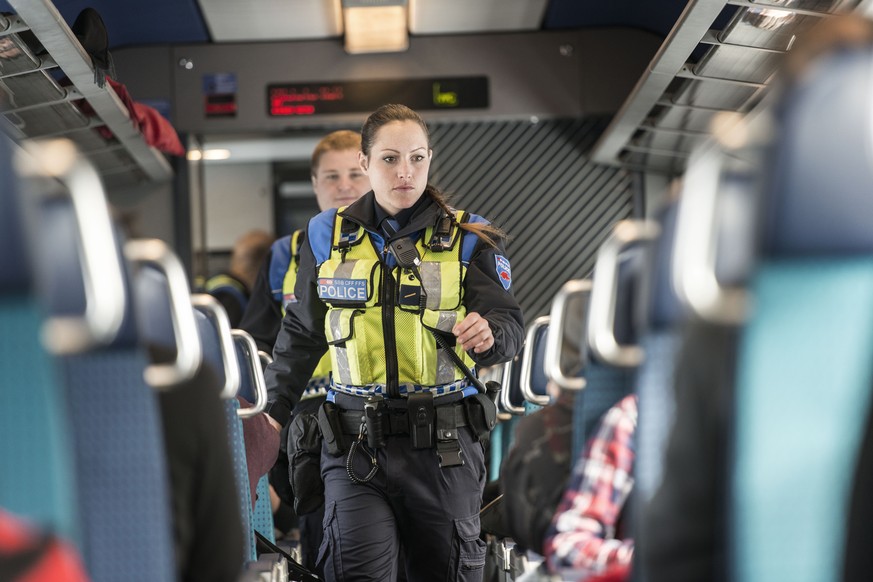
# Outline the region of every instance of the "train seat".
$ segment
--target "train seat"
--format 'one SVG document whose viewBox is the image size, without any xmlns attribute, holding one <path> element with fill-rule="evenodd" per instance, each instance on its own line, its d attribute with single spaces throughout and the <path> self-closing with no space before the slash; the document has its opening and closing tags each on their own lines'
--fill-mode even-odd
<svg viewBox="0 0 873 582">
<path fill-rule="evenodd" d="M 253 405 L 240 410 L 237 415 L 241 418 L 250 418 L 264 411 L 267 399 L 266 387 L 261 360 L 255 341 L 247 332 L 235 328 L 232 332 L 232 341 L 241 375 L 240 389 L 239 394 Z M 256 491 L 256 498 L 252 512 L 252 530 L 259 533 L 271 543 L 275 543 L 274 524 L 270 500 L 268 475 L 262 475 L 259 480 Z"/>
<path fill-rule="evenodd" d="M 756 305 L 742 336 L 738 356 L 732 496 L 732 567 L 738 580 L 828 581 L 844 579 L 842 573 L 851 486 L 863 430 L 870 411 L 873 362 L 873 201 L 868 188 L 873 180 L 870 125 L 873 52 L 868 48 L 841 51 L 818 62 L 783 95 L 775 114 L 780 128 L 772 149 L 762 205 L 761 259 L 751 286 Z"/>
<path fill-rule="evenodd" d="M 585 337 L 582 343 L 584 354 L 583 374 L 585 381 L 584 389 L 574 399 L 573 459 L 579 458 L 602 417 L 610 408 L 635 389 L 637 368 L 642 360 L 641 350 L 637 345 L 636 310 L 637 290 L 644 266 L 645 252 L 644 244 L 652 237 L 649 224 L 623 220 L 615 226 L 610 236 L 601 247 L 594 272 L 585 330 Z"/>
<path fill-rule="evenodd" d="M 685 317 L 685 311 L 672 283 L 672 254 L 678 205 L 675 201 L 661 209 L 656 220 L 660 226 L 660 234 L 648 250 L 648 268 L 644 270 L 640 291 L 641 318 L 640 325 L 640 345 L 645 355 L 637 376 L 637 386 L 639 419 L 636 433 L 635 484 L 639 512 L 648 503 L 660 483 L 664 452 L 675 412 L 675 398 L 673 383 L 676 359 L 681 342 L 682 325 Z"/>
<path fill-rule="evenodd" d="M 524 406 L 527 414 L 540 409 L 552 400 L 548 392 L 548 380 L 545 367 L 545 358 L 549 328 L 548 326 L 550 318 L 546 316 L 539 317 L 529 326 L 526 336 L 525 348 L 519 387 L 525 402 Z"/>
<path fill-rule="evenodd" d="M 4 250 L 0 255 L 0 371 L 4 379 L 0 392 L 0 506 L 71 539 L 76 539 L 75 483 L 69 437 L 70 431 L 56 367 L 39 338 L 44 320 L 43 311 L 36 295 L 30 242 L 35 233 L 27 230 L 34 225 L 24 220 L 23 204 L 34 197 L 25 198 L 12 165 L 13 146 L 5 136 L 0 136 L 0 244 Z"/>
<path fill-rule="evenodd" d="M 73 152 L 56 150 L 60 144 L 49 144 L 35 151 L 43 162 L 50 159 L 57 165 L 61 154 L 70 156 L 66 168 L 55 177 L 70 190 L 69 198 L 51 190 L 41 201 L 38 217 L 40 275 L 45 285 L 49 318 L 46 336 L 56 355 L 71 431 L 79 523 L 79 539 L 89 575 L 96 581 L 173 579 L 174 564 L 167 469 L 156 393 L 142 377 L 148 361 L 139 341 L 129 283 L 118 239 L 112 225 L 99 177 L 91 166 Z"/>
</svg>

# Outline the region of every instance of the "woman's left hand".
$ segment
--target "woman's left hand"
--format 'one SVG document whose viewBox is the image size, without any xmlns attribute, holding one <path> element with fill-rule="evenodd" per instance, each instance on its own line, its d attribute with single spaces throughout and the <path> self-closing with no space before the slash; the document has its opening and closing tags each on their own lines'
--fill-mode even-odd
<svg viewBox="0 0 873 582">
<path fill-rule="evenodd" d="M 475 353 L 482 353 L 490 349 L 494 344 L 494 337 L 488 321 L 475 312 L 469 312 L 464 319 L 455 325 L 452 331 L 458 342 L 464 350 L 468 350 L 472 349 Z"/>
</svg>

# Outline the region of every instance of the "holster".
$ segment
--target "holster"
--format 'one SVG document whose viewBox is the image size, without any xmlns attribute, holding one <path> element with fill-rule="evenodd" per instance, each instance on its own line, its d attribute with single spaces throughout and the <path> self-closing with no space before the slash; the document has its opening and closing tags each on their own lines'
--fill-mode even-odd
<svg viewBox="0 0 873 582">
<path fill-rule="evenodd" d="M 434 444 L 434 424 L 435 416 L 434 409 L 433 394 L 428 392 L 408 394 L 407 403 L 407 408 L 409 424 L 409 431 L 413 447 L 414 449 L 428 448 L 432 448 Z"/>
<path fill-rule="evenodd" d="M 496 426 L 497 416 L 497 408 L 495 403 L 486 394 L 478 393 L 463 399 L 466 410 L 467 421 L 471 427 L 479 442 L 485 442 L 489 439 L 491 430 Z"/>
<path fill-rule="evenodd" d="M 318 425 L 320 429 L 329 453 L 333 456 L 339 456 L 345 453 L 348 448 L 346 444 L 339 416 L 339 409 L 331 402 L 325 401 L 319 409 L 318 414 Z"/>
<path fill-rule="evenodd" d="M 289 426 L 287 444 L 289 463 L 289 477 L 294 496 L 294 510 L 297 515 L 309 513 L 316 510 L 324 504 L 324 486 L 321 476 L 321 454 L 322 438 L 315 412 L 304 412 L 294 416 Z"/>
</svg>

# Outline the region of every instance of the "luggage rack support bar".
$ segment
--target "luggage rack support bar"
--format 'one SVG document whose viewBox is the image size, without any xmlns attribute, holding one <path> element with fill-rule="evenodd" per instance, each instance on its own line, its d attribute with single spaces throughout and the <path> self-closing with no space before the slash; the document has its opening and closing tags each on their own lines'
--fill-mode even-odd
<svg viewBox="0 0 873 582">
<path fill-rule="evenodd" d="M 11 5 L 71 81 L 75 87 L 90 104 L 98 116 L 124 146 L 150 180 L 165 181 L 172 177 L 172 170 L 167 160 L 156 150 L 147 145 L 142 135 L 132 122 L 125 107 L 109 86 L 99 87 L 95 82 L 90 58 L 55 7 L 47 0 L 10 0 Z"/>
</svg>

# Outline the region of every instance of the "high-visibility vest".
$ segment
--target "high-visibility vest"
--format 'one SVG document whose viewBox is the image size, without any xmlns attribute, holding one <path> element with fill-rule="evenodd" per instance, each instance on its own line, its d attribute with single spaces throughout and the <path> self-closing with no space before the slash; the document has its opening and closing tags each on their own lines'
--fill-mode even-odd
<svg viewBox="0 0 873 582">
<path fill-rule="evenodd" d="M 461 255 L 464 231 L 456 226 L 464 220 L 464 211 L 456 211 L 455 224 L 445 219 L 426 229 L 415 244 L 422 262 L 418 267 L 420 280 L 411 269 L 388 266 L 380 260 L 379 252 L 365 229 L 337 213 L 333 230 L 331 251 L 327 259 L 318 266 L 317 288 L 319 298 L 329 306 L 324 325 L 332 364 L 334 388 L 355 394 L 380 393 L 387 383 L 390 351 L 396 353 L 396 371 L 401 393 L 425 390 L 438 394 L 462 389 L 466 382 L 464 374 L 447 354 L 440 350 L 430 329 L 442 334 L 457 355 L 471 369 L 475 364 L 464 349 L 455 344 L 452 328 L 467 315 L 462 296 L 466 267 Z"/>
</svg>

